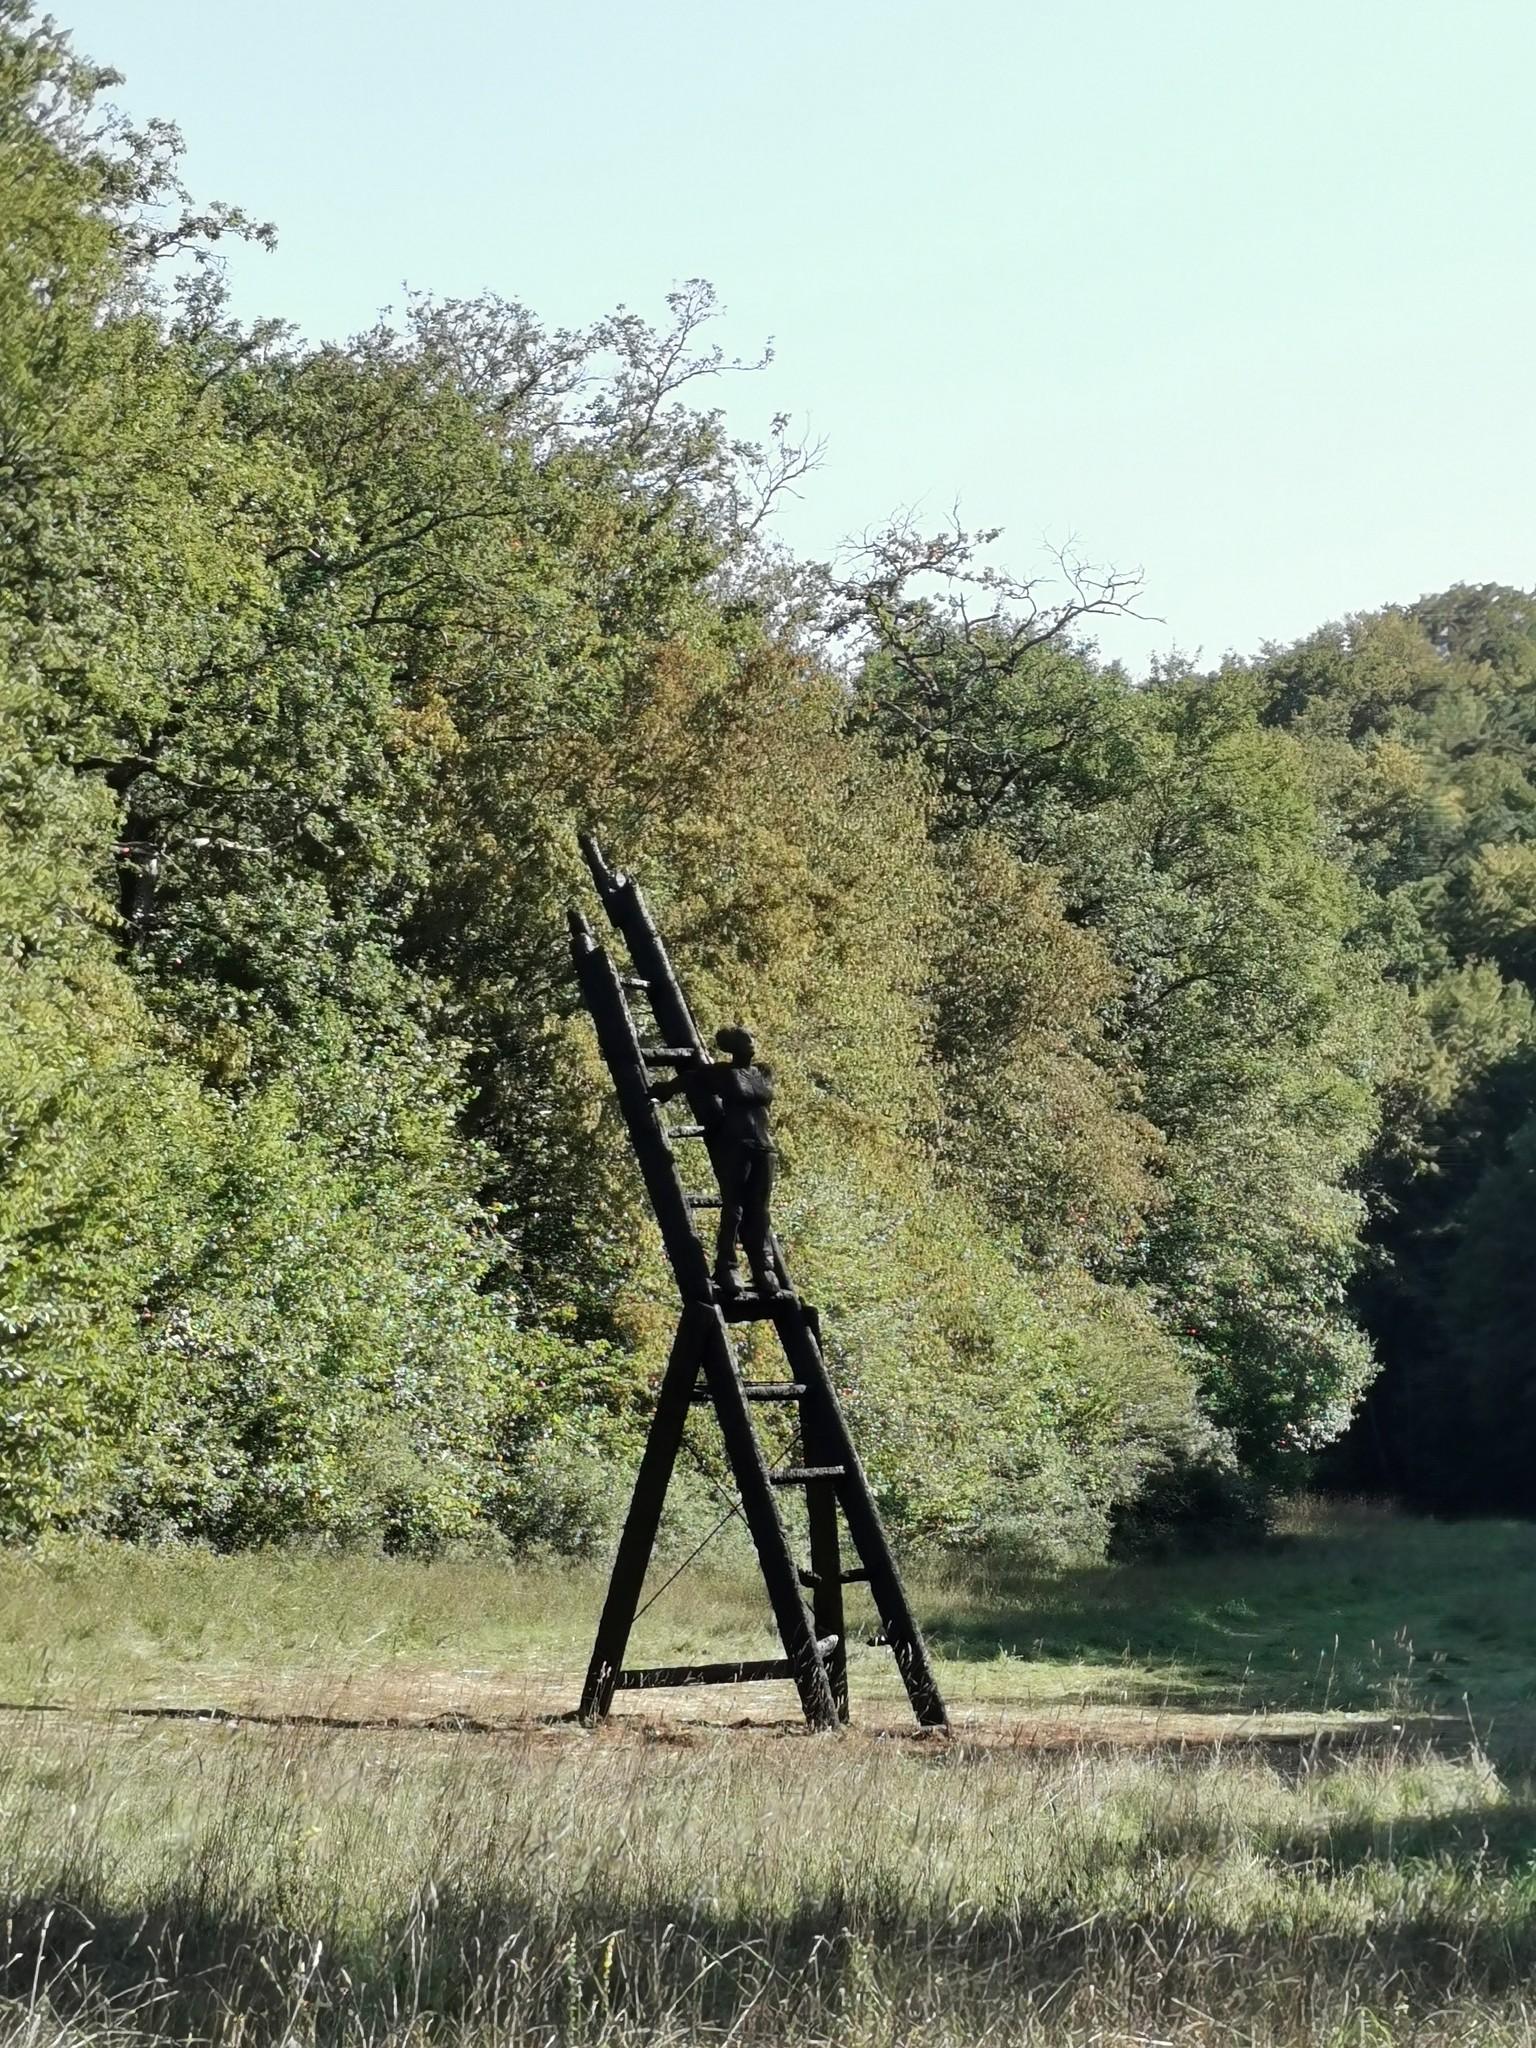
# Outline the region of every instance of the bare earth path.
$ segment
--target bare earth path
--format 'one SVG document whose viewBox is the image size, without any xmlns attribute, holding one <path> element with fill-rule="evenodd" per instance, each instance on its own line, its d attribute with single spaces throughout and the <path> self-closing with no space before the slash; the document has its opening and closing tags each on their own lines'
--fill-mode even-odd
<svg viewBox="0 0 1536 2048">
<path fill-rule="evenodd" d="M 780 1682 L 676 1688 L 643 1706 L 620 1700 L 608 1721 L 592 1732 L 577 1726 L 572 1711 L 582 1674 L 572 1670 L 509 1674 L 417 1668 L 378 1670 L 321 1682 L 313 1671 L 277 1672 L 253 1685 L 247 1676 L 221 1682 L 191 1671 L 146 1696 L 76 1701 L 0 1702 L 0 1716 L 43 1715 L 440 1735 L 532 1735 L 560 1744 L 687 1744 L 716 1737 L 723 1731 L 781 1739 L 807 1735 L 791 1690 Z M 1303 1752 L 1393 1750 L 1409 1743 L 1464 1750 L 1473 1736 L 1465 1717 L 1424 1713 L 1258 1711 L 1224 1712 L 1086 1701 L 1030 1702 L 972 1696 L 952 1711 L 950 1740 L 972 1747 L 1033 1752 L 1106 1750 Z M 947 1738 L 916 1729 L 902 1699 L 878 1696 L 855 1698 L 850 1738 L 932 1744 Z"/>
</svg>

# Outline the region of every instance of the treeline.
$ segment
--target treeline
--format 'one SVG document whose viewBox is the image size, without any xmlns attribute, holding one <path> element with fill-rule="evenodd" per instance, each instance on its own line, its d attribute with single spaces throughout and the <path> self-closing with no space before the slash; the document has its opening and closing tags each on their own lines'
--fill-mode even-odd
<svg viewBox="0 0 1536 2048">
<path fill-rule="evenodd" d="M 1536 618 L 1515 593 L 1458 591 L 1205 676 L 1169 669 L 1138 685 L 1093 654 L 1090 620 L 1121 593 L 1079 578 L 1060 604 L 984 568 L 972 538 L 887 531 L 841 573 L 787 559 L 770 541 L 772 500 L 805 459 L 779 431 L 748 447 L 709 406 L 709 291 L 677 291 L 659 328 L 623 310 L 585 332 L 550 331 L 516 303 L 423 301 L 343 347 L 230 318 L 209 251 L 254 224 L 184 204 L 173 130 L 135 130 L 102 109 L 111 82 L 14 3 L 0 28 L 0 1528 L 253 1543 L 301 1533 L 421 1549 L 477 1534 L 578 1549 L 603 1528 L 669 1327 L 668 1291 L 565 966 L 563 909 L 583 888 L 575 832 L 590 824 L 644 878 L 704 1018 L 749 1020 L 779 1070 L 785 1173 L 779 1205 L 889 1511 L 911 1530 L 1091 1549 L 1195 1512 L 1231 1516 L 1341 1436 L 1385 1357 L 1362 1448 L 1379 1480 L 1444 1503 L 1528 1505 L 1536 1416 L 1524 1361 L 1536 908 L 1532 711 Z"/>
</svg>

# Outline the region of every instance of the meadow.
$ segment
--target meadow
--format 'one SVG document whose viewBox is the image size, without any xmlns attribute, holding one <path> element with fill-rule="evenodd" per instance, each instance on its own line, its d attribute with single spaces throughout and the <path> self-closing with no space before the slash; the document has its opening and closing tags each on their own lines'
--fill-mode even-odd
<svg viewBox="0 0 1536 2048">
<path fill-rule="evenodd" d="M 918 1568 L 913 1586 L 955 1715 L 950 1739 L 910 1732 L 886 1651 L 855 1643 L 855 1727 L 843 1736 L 807 1736 L 782 1685 L 627 1697 L 608 1726 L 590 1734 L 569 1722 L 601 1584 L 593 1571 L 470 1558 L 419 1564 L 371 1557 L 66 1547 L 11 1556 L 0 1592 L 0 1854 L 6 1973 L 0 2038 L 24 2043 L 631 2043 L 1212 2044 L 1526 2043 L 1536 2040 L 1536 1527 L 1416 1522 L 1375 1511 L 1301 1513 L 1271 1550 L 1169 1563 L 1048 1572 L 1005 1557 Z M 680 1581 L 645 1618 L 637 1658 L 768 1651 L 760 1597 L 738 1558 Z"/>
</svg>

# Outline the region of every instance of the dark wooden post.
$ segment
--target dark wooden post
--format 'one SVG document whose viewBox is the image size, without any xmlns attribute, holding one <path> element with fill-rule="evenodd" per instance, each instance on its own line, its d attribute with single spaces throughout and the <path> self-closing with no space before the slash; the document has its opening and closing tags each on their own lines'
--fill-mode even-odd
<svg viewBox="0 0 1536 2048">
<path fill-rule="evenodd" d="M 920 1630 L 906 1598 L 869 1485 L 835 1395 L 815 1331 L 805 1313 L 791 1309 L 776 1319 L 793 1374 L 808 1387 L 807 1402 L 817 1408 L 816 1434 L 844 1472 L 835 1489 L 853 1542 L 867 1576 L 874 1601 L 917 1719 L 924 1726 L 947 1727 L 947 1715 Z"/>
<path fill-rule="evenodd" d="M 773 1481 L 751 1418 L 741 1376 L 724 1322 L 717 1311 L 713 1312 L 714 1334 L 705 1346 L 704 1367 L 728 1454 L 741 1491 L 743 1508 L 759 1559 L 775 1617 L 808 1723 L 819 1730 L 838 1727 L 840 1718 L 811 1619 L 801 1595 L 799 1579 L 773 1495 Z"/>
<path fill-rule="evenodd" d="M 827 1677 L 841 1722 L 849 1719 L 846 1629 L 840 1544 L 837 1522 L 836 1481 L 812 1481 L 806 1489 L 813 1623 L 817 1639 L 836 1642 L 825 1658 Z M 814 1416 L 814 1404 L 807 1403 L 802 1438 L 808 1466 L 836 1463 L 835 1451 Z"/>
<path fill-rule="evenodd" d="M 580 1719 L 588 1724 L 608 1714 L 653 1549 L 667 1490 L 689 1411 L 690 1399 L 701 1364 L 709 1312 L 698 1305 L 685 1308 L 671 1350 L 606 1595 L 579 1710 Z"/>
</svg>

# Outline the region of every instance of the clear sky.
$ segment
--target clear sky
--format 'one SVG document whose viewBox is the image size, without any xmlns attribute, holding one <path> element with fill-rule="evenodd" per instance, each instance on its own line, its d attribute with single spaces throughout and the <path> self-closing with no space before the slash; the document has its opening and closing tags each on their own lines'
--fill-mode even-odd
<svg viewBox="0 0 1536 2048">
<path fill-rule="evenodd" d="M 743 354 L 774 338 L 774 367 L 726 394 L 734 426 L 753 432 L 781 407 L 828 440 L 826 460 L 780 528 L 802 552 L 821 554 L 900 507 L 1004 528 L 1010 566 L 1035 566 L 1043 540 L 1074 536 L 1090 558 L 1143 566 L 1157 623 L 1106 628 L 1102 644 L 1135 665 L 1171 646 L 1208 658 L 1458 580 L 1536 583 L 1536 118 L 1536 0 L 631 0 L 467 0 L 434 8 L 370 0 L 51 0 L 83 50 L 127 73 L 119 104 L 181 123 L 196 195 L 229 199 L 279 224 L 279 251 L 235 262 L 238 308 L 287 316 L 317 339 L 355 331 L 410 285 L 452 295 L 494 288 L 558 323 L 583 323 L 619 301 L 651 311 L 674 280 L 707 275 L 730 310 L 721 338 Z"/>
</svg>

